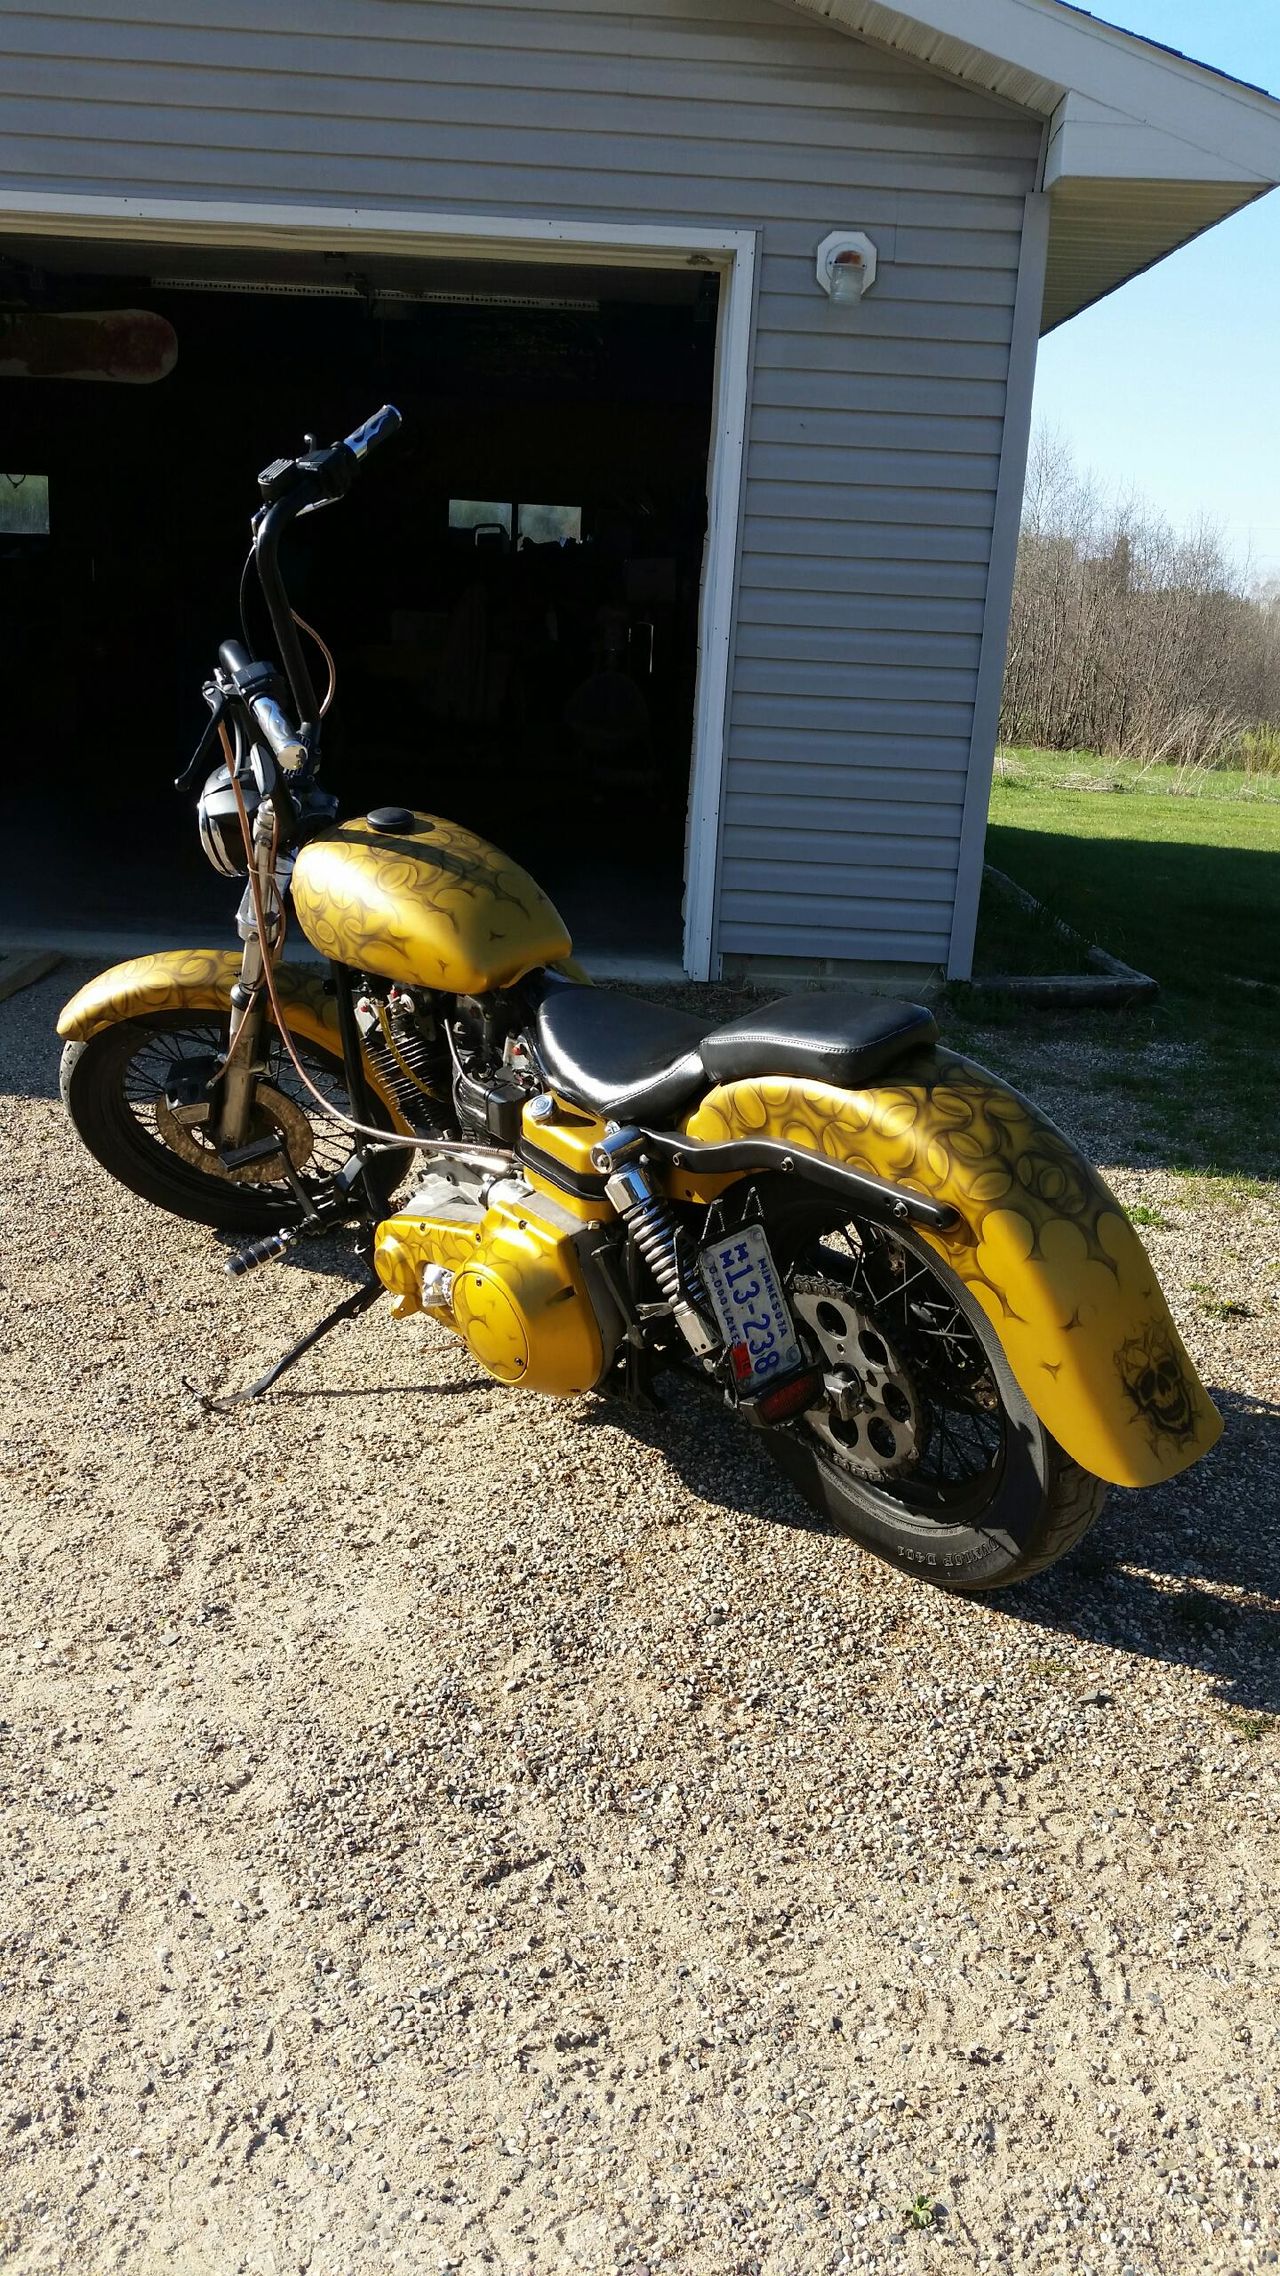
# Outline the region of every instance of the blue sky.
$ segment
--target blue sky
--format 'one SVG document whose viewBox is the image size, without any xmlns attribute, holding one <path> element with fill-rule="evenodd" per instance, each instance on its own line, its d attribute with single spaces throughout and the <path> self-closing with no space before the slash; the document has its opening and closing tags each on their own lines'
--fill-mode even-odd
<svg viewBox="0 0 1280 2276">
<path fill-rule="evenodd" d="M 1107 489 L 1134 488 L 1180 526 L 1207 516 L 1218 524 L 1235 555 L 1250 554 L 1260 576 L 1280 577 L 1280 197 L 1279 190 L 1052 334 L 1040 346 L 1035 417 L 1069 441 L 1080 467 L 1094 469 Z M 1093 12 L 1280 94 L 1280 0 L 1092 0 Z"/>
</svg>

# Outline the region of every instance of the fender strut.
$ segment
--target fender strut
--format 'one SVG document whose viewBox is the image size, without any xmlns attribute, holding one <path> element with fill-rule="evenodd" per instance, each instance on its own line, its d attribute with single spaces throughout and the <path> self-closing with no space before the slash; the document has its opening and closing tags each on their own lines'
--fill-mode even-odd
<svg viewBox="0 0 1280 2276">
<path fill-rule="evenodd" d="M 950 1206 L 801 1149 L 761 1138 L 720 1143 L 699 1143 L 678 1132 L 645 1131 L 645 1142 L 671 1167 L 714 1175 L 739 1175 L 755 1171 L 792 1174 L 848 1202 L 856 1213 L 874 1222 L 889 1224 L 916 1223 L 941 1232 L 958 1222 L 958 1212 Z"/>
</svg>

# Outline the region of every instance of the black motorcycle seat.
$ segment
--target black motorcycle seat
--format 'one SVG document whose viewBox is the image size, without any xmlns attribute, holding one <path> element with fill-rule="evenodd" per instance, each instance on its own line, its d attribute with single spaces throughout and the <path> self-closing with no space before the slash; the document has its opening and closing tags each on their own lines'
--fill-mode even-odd
<svg viewBox="0 0 1280 2276">
<path fill-rule="evenodd" d="M 723 1025 L 704 1038 L 701 1055 L 706 1072 L 719 1083 L 766 1075 L 798 1076 L 839 1088 L 852 1088 L 872 1080 L 906 1053 L 936 1041 L 939 1031 L 932 1015 L 925 1006 L 848 987 L 784 997 Z"/>
<path fill-rule="evenodd" d="M 608 1119 L 660 1127 L 707 1087 L 699 1047 L 706 1027 L 701 1017 L 602 988 L 562 984 L 548 992 L 536 1015 L 535 1040 L 539 1060 L 550 1083 L 565 1099 Z"/>
<path fill-rule="evenodd" d="M 569 1101 L 608 1119 L 658 1127 L 671 1120 L 713 1083 L 770 1075 L 799 1076 L 845 1089 L 870 1080 L 908 1051 L 936 1040 L 937 1025 L 925 1007 L 852 989 L 808 993 L 781 999 L 707 1033 L 699 1016 L 601 988 L 557 984 L 538 1006 L 535 1031 L 537 1054 L 549 1083 Z"/>
</svg>

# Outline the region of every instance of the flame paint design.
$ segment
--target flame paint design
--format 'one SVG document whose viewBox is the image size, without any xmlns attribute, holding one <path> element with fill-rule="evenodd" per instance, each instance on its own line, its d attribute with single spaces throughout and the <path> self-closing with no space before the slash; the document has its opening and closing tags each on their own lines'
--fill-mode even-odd
<svg viewBox="0 0 1280 2276">
<path fill-rule="evenodd" d="M 215 948 L 155 952 L 112 967 L 88 982 L 65 1006 L 57 1024 L 60 1037 L 83 1042 L 113 1025 L 159 1011 L 228 1012 L 231 988 L 240 976 L 241 957 Z M 276 968 L 276 983 L 291 1034 L 340 1058 L 342 1050 L 336 1003 L 323 970 L 284 962 Z M 397 1129 L 407 1128 L 394 1100 L 386 1094 L 373 1069 L 366 1064 L 366 1077 L 387 1108 Z"/>
<path fill-rule="evenodd" d="M 572 941 L 559 915 L 532 877 L 501 851 L 462 828 L 427 814 L 414 814 L 412 828 L 400 833 L 378 832 L 364 819 L 345 822 L 310 842 L 298 856 L 292 879 L 293 904 L 309 941 L 325 957 L 409 985 L 425 985 L 451 993 L 473 994 L 508 985 L 530 970 L 568 956 Z"/>
<path fill-rule="evenodd" d="M 205 948 L 159 952 L 138 957 L 108 969 L 89 982 L 66 1004 L 58 1022 L 58 1034 L 65 1039 L 85 1040 L 120 1021 L 162 1011 L 229 1009 L 231 988 L 240 975 L 241 957 L 233 952 Z M 277 984 L 284 1004 L 298 1014 L 297 1031 L 327 1048 L 340 1050 L 336 1003 L 328 988 L 325 974 L 313 968 L 282 963 L 277 969 Z"/>
<path fill-rule="evenodd" d="M 1223 1427 L 1177 1334 L 1147 1252 L 1106 1184 L 1063 1135 L 1026 1100 L 984 1070 L 955 1054 L 930 1050 L 902 1062 L 889 1081 L 855 1093 L 790 1078 L 755 1079 L 715 1088 L 683 1125 L 690 1137 L 707 1143 L 761 1136 L 885 1178 L 954 1206 L 960 1222 L 945 1234 L 926 1234 L 990 1317 L 1023 1393 L 1060 1444 L 1085 1468 L 1112 1482 L 1135 1487 L 1156 1483 L 1189 1466 L 1214 1444 Z M 1148 1370 L 1158 1353 L 1158 1384 Z"/>
</svg>

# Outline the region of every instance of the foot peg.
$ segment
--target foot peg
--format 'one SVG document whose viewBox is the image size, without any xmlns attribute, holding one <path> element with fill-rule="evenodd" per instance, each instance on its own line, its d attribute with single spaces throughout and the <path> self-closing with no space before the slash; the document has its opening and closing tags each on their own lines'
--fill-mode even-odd
<svg viewBox="0 0 1280 2276">
<path fill-rule="evenodd" d="M 228 1276 L 239 1277 L 258 1267 L 281 1258 L 295 1245 L 300 1236 L 299 1229 L 284 1227 L 245 1246 L 226 1259 L 224 1270 Z"/>
</svg>

